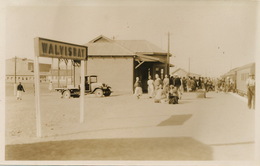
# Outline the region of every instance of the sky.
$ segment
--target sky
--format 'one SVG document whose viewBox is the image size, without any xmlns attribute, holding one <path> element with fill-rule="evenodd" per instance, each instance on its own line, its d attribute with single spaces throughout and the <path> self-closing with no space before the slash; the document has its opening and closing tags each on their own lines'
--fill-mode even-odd
<svg viewBox="0 0 260 166">
<path fill-rule="evenodd" d="M 41 1 L 10 1 L 7 5 L 5 12 L 5 25 L 6 29 L 5 36 L 5 58 L 10 58 L 15 56 L 34 59 L 34 46 L 33 39 L 36 37 L 42 37 L 77 44 L 85 44 L 96 37 L 102 35 L 119 40 L 146 40 L 167 51 L 167 33 L 170 32 L 170 52 L 174 55 L 170 58 L 170 62 L 176 66 L 192 72 L 208 76 L 218 76 L 228 71 L 233 68 L 254 62 L 257 54 L 256 44 L 257 22 L 257 10 L 258 6 L 256 1 L 234 1 L 212 0 L 208 1 L 188 0 L 181 1 L 173 0 L 163 0 L 159 1 L 149 0 L 133 1 L 101 0 L 95 1 L 91 0 L 85 1 L 81 0 L 71 1 L 65 0 Z"/>
</svg>

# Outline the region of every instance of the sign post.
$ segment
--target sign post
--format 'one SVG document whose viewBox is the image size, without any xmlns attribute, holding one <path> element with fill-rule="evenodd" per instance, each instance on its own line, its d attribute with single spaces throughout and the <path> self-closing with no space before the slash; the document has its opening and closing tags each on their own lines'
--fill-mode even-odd
<svg viewBox="0 0 260 166">
<path fill-rule="evenodd" d="M 35 54 L 34 71 L 34 79 L 35 95 L 35 101 L 36 117 L 36 131 L 37 137 L 41 137 L 42 136 L 41 127 L 41 119 L 40 102 L 40 92 L 39 83 L 40 85 L 39 76 L 40 78 L 39 73 L 39 38 L 35 38 L 34 40 Z"/>
<path fill-rule="evenodd" d="M 39 57 L 45 57 L 62 59 L 81 60 L 81 74 L 80 95 L 80 123 L 84 123 L 84 110 L 85 82 L 85 60 L 87 60 L 87 46 L 78 45 L 64 42 L 41 38 L 35 38 L 34 40 L 35 54 L 34 76 L 35 80 L 34 79 L 35 89 L 35 99 L 36 119 L 36 123 L 37 137 L 41 137 L 42 136 L 41 129 L 41 121 L 40 100 L 40 87 L 39 89 L 40 84 L 39 77 L 40 77 L 39 70 Z"/>
<path fill-rule="evenodd" d="M 85 64 L 84 60 L 81 60 L 81 78 L 80 93 L 80 123 L 83 123 L 84 121 L 84 104 L 85 88 Z"/>
</svg>

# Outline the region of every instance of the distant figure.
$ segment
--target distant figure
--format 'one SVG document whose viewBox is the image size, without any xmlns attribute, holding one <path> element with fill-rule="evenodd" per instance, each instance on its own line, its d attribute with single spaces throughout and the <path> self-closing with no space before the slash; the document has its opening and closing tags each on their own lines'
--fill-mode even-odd
<svg viewBox="0 0 260 166">
<path fill-rule="evenodd" d="M 52 80 L 51 82 L 50 80 L 49 87 L 49 92 L 51 92 L 53 88 Z"/>
<path fill-rule="evenodd" d="M 173 82 L 173 86 L 177 88 L 177 91 L 179 99 L 181 99 L 182 92 L 181 91 L 182 82 L 181 78 L 179 78 L 178 74 L 174 74 Z"/>
<path fill-rule="evenodd" d="M 139 81 L 139 77 L 136 77 L 136 81 L 134 85 L 135 89 L 135 93 L 134 94 L 137 98 L 138 100 L 142 94 L 142 84 L 140 80 Z"/>
<path fill-rule="evenodd" d="M 248 79 L 246 81 L 247 89 L 248 103 L 248 107 L 249 109 L 253 109 L 255 108 L 254 104 L 255 106 L 255 82 L 254 75 L 252 74 L 250 74 Z"/>
<path fill-rule="evenodd" d="M 229 92 L 230 84 L 230 78 L 228 76 L 225 80 L 225 91 L 224 89 L 225 93 Z"/>
<path fill-rule="evenodd" d="M 154 84 L 155 92 L 159 89 L 159 85 L 163 84 L 162 83 L 161 79 L 160 79 L 158 74 L 155 74 L 155 79 Z"/>
<path fill-rule="evenodd" d="M 26 92 L 25 91 L 20 81 L 19 84 L 17 87 L 17 100 L 22 100 L 22 92 Z"/>
<path fill-rule="evenodd" d="M 191 78 L 190 80 L 191 90 L 192 92 L 196 91 L 196 84 L 194 78 Z"/>
<path fill-rule="evenodd" d="M 170 85 L 169 94 L 169 104 L 178 104 L 178 98 L 179 100 L 178 94 L 177 87 L 175 87 L 172 85 Z"/>
<path fill-rule="evenodd" d="M 156 92 L 154 93 L 156 93 L 154 98 L 154 102 L 157 103 L 161 103 L 162 100 L 166 98 L 166 96 L 162 88 L 162 84 L 160 84 Z"/>
<path fill-rule="evenodd" d="M 168 75 L 165 75 L 165 78 L 163 80 L 163 89 L 165 94 L 168 94 L 169 90 L 169 80 Z"/>
<path fill-rule="evenodd" d="M 186 92 L 187 92 L 187 80 L 184 76 L 182 79 L 183 87 L 183 91 Z"/>
<path fill-rule="evenodd" d="M 149 76 L 149 80 L 147 81 L 148 87 L 148 92 L 149 98 L 152 98 L 154 95 L 154 82 L 151 77 L 152 76 Z"/>
</svg>

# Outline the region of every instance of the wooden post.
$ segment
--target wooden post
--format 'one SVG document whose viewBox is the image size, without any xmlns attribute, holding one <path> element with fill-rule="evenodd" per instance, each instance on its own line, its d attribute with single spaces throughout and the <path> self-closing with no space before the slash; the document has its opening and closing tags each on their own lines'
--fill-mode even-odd
<svg viewBox="0 0 260 166">
<path fill-rule="evenodd" d="M 74 88 L 76 86 L 75 81 L 75 63 L 74 61 L 73 72 L 73 78 Z"/>
<path fill-rule="evenodd" d="M 73 80 L 72 73 L 72 69 L 73 71 L 72 66 L 72 59 L 71 61 L 71 67 L 70 71 L 71 77 L 70 76 L 71 80 L 71 83 L 70 83 L 72 86 L 72 78 Z M 74 85 L 74 87 L 75 87 L 75 86 Z"/>
<path fill-rule="evenodd" d="M 53 58 L 52 58 L 51 71 L 51 80 L 53 84 Z"/>
<path fill-rule="evenodd" d="M 81 78 L 80 93 L 80 123 L 83 123 L 84 121 L 84 105 L 85 89 L 85 61 L 83 60 L 81 60 Z"/>
<path fill-rule="evenodd" d="M 58 80 L 58 88 L 60 88 L 60 59 L 58 59 L 58 78 L 57 76 Z"/>
<path fill-rule="evenodd" d="M 34 41 L 35 53 L 34 70 L 34 76 L 35 92 L 35 102 L 36 118 L 36 131 L 37 137 L 41 137 L 42 136 L 41 129 L 41 120 L 40 103 L 40 90 L 39 85 L 40 87 L 39 76 L 39 38 L 35 38 Z"/>
<path fill-rule="evenodd" d="M 67 68 L 68 61 L 69 60 L 65 59 L 66 67 L 66 88 L 68 85 L 68 66 Z"/>
<path fill-rule="evenodd" d="M 14 85 L 14 95 L 15 97 L 17 93 L 17 89 L 16 76 L 16 69 L 17 65 L 16 67 L 17 63 L 17 58 L 15 55 L 15 61 L 14 66 L 15 64 L 14 69 L 15 70 L 14 73 L 15 82 Z"/>
<path fill-rule="evenodd" d="M 168 32 L 168 44 L 167 55 L 167 59 L 166 70 L 165 72 L 168 76 L 169 74 L 169 65 L 170 67 L 169 63 L 170 49 L 170 32 Z"/>
</svg>

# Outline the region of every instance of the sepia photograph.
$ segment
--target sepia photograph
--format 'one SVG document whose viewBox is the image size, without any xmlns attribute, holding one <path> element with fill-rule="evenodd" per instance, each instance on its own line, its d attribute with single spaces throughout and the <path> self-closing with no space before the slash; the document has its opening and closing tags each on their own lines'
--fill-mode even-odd
<svg viewBox="0 0 260 166">
<path fill-rule="evenodd" d="M 122 0 L 74 0 L 38 0 L 7 0 L 1 2 L 2 37 L 1 42 L 1 95 L 2 139 L 3 163 L 40 164 L 44 163 L 69 164 L 83 164 L 152 165 L 194 165 L 229 166 L 234 165 L 259 166 L 259 133 L 257 127 L 259 114 L 256 99 L 257 58 L 259 51 L 259 24 L 259 1 L 249 0 L 208 0 L 142 0 L 138 1 Z"/>
</svg>

